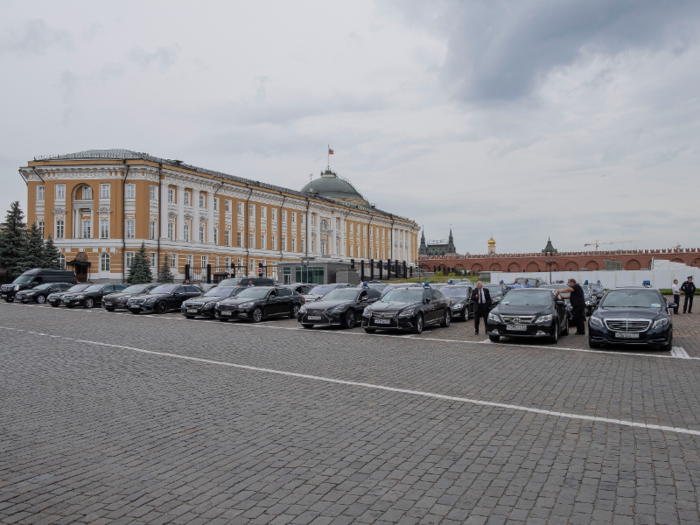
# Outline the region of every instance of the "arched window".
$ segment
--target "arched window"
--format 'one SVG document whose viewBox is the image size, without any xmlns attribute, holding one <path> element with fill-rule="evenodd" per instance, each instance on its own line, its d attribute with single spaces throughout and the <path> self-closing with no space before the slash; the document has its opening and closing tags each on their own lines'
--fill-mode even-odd
<svg viewBox="0 0 700 525">
<path fill-rule="evenodd" d="M 100 271 L 103 272 L 109 272 L 110 270 L 110 256 L 107 252 L 103 252 L 100 256 Z"/>
<path fill-rule="evenodd" d="M 58 261 L 60 269 L 66 269 L 66 259 L 64 254 L 59 252 Z"/>
</svg>

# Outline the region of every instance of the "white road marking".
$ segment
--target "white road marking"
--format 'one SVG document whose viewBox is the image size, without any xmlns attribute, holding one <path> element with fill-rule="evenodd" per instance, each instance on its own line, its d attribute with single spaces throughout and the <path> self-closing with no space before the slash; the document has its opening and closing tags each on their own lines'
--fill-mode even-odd
<svg viewBox="0 0 700 525">
<path fill-rule="evenodd" d="M 643 423 L 625 420 L 547 410 L 518 405 L 507 404 L 482 400 L 393 387 L 369 383 L 359 382 L 272 369 L 175 354 L 101 342 L 65 337 L 60 337 L 60 339 L 79 343 L 126 350 L 149 355 L 178 359 L 251 371 L 317 381 L 334 384 L 378 390 L 443 400 L 453 402 L 459 402 L 488 407 L 501 408 L 508 410 L 533 413 L 548 416 L 611 424 L 629 427 L 700 436 L 700 430 L 694 430 L 683 428 Z M 0 326 L 0 329 L 23 332 L 26 330 Z M 37 332 L 26 332 L 38 335 L 51 335 Z"/>
<path fill-rule="evenodd" d="M 683 347 L 675 347 L 675 345 L 672 349 L 671 354 L 674 357 L 684 359 L 692 359 Z"/>
</svg>

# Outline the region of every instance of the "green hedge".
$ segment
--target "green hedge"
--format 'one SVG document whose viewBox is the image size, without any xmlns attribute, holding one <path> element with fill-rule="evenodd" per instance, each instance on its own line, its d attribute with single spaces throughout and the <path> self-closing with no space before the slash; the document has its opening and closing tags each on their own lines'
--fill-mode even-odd
<svg viewBox="0 0 700 525">
<path fill-rule="evenodd" d="M 664 295 L 673 295 L 671 289 L 659 289 L 660 292 Z M 700 289 L 696 289 L 694 295 L 700 295 Z M 684 295 L 684 292 L 681 292 L 681 295 Z"/>
</svg>

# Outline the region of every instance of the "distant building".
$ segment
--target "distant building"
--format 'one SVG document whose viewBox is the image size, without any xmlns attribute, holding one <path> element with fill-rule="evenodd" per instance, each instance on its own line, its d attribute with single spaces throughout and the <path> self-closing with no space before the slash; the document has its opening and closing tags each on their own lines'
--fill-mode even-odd
<svg viewBox="0 0 700 525">
<path fill-rule="evenodd" d="M 496 252 L 496 241 L 495 241 L 492 236 L 488 242 L 488 246 L 487 253 L 490 254 L 495 254 Z"/>
<path fill-rule="evenodd" d="M 423 230 L 421 242 L 418 252 L 419 255 L 430 256 L 454 254 L 458 253 L 454 244 L 452 231 L 451 228 L 447 242 L 443 240 L 426 243 L 425 235 Z"/>
<path fill-rule="evenodd" d="M 548 237 L 548 241 L 546 247 L 542 251 L 542 253 L 558 253 L 558 250 L 553 247 L 551 240 L 552 239 Z"/>
</svg>

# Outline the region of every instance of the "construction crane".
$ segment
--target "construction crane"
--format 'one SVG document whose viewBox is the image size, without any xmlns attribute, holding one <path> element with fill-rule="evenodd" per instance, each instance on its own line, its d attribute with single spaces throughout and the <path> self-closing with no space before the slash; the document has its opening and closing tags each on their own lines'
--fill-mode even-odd
<svg viewBox="0 0 700 525">
<path fill-rule="evenodd" d="M 595 246 L 596 251 L 598 251 L 599 244 L 600 245 L 606 245 L 619 244 L 635 242 L 643 242 L 643 240 L 631 240 L 612 242 L 601 242 L 597 239 L 594 243 L 590 243 L 584 244 L 585 247 L 590 246 Z"/>
</svg>

